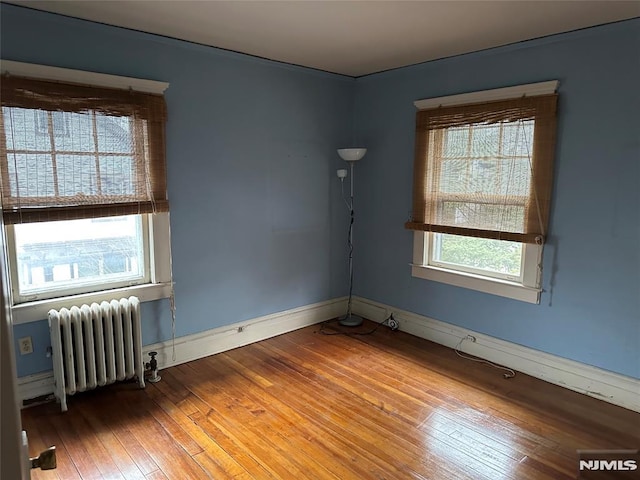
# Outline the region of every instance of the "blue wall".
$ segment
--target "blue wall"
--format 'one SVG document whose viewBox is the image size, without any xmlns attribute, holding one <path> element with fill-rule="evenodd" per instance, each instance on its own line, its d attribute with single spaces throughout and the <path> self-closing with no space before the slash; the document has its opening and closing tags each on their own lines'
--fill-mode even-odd
<svg viewBox="0 0 640 480">
<path fill-rule="evenodd" d="M 344 239 L 348 218 L 341 202 L 335 170 L 343 164 L 334 149 L 349 144 L 353 130 L 354 79 L 276 63 L 193 44 L 2 4 L 0 55 L 4 59 L 150 79 L 170 82 L 166 97 L 168 107 L 167 142 L 168 181 L 177 312 L 177 337 L 340 296 L 347 294 Z M 33 336 L 35 354 L 17 357 L 18 376 L 52 369 L 44 353 L 49 343 L 47 325 L 45 321 L 15 326 L 14 337 Z M 170 338 L 171 330 L 167 301 L 143 304 L 145 345 Z"/>
<path fill-rule="evenodd" d="M 559 356 L 640 378 L 640 94 L 640 20 L 634 20 L 436 61 L 356 79 L 356 127 L 358 136 L 369 149 L 365 162 L 359 164 L 359 212 L 356 242 L 356 291 L 358 295 Z M 412 102 L 419 99 L 556 79 L 560 81 L 559 117 L 555 183 L 549 239 L 544 258 L 544 293 L 539 306 L 411 277 L 412 233 L 402 228 L 411 208 L 411 195 L 415 109 Z"/>
<path fill-rule="evenodd" d="M 181 336 L 346 294 L 345 261 L 346 216 L 334 170 L 343 166 L 334 149 L 357 141 L 370 149 L 357 171 L 356 283 L 355 294 L 553 354 L 640 378 L 640 95 L 640 20 L 629 21 L 441 60 L 355 79 L 294 67 L 187 43 L 1 4 L 1 58 L 166 81 L 172 84 L 166 94 L 169 112 L 167 145 L 174 273 L 178 311 L 177 336 Z M 413 100 L 554 79 L 560 80 L 559 137 L 549 243 L 545 248 L 544 290 L 539 306 L 414 278 L 410 274 L 412 235 L 402 227 L 410 211 L 415 110 Z M 49 343 L 46 322 L 15 326 L 15 338 L 32 334 L 36 353 L 18 358 L 19 376 L 52 368 L 43 351 Z M 171 335 L 167 301 L 144 304 L 144 344 L 166 339 Z"/>
</svg>

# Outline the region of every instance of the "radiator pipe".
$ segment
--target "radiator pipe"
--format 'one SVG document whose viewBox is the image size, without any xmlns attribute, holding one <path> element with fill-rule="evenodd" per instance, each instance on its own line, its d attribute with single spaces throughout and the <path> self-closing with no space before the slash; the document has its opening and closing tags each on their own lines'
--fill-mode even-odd
<svg viewBox="0 0 640 480">
<path fill-rule="evenodd" d="M 159 382 L 161 379 L 160 375 L 158 375 L 158 366 L 156 358 L 157 352 L 153 351 L 148 353 L 151 358 L 150 362 L 146 363 L 146 368 L 151 371 L 150 376 L 148 379 L 149 382 L 154 383 Z"/>
</svg>

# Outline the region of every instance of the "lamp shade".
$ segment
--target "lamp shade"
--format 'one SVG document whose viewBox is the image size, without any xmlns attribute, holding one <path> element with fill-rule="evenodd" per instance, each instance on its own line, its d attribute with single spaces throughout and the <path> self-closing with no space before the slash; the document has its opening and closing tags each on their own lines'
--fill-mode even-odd
<svg viewBox="0 0 640 480">
<path fill-rule="evenodd" d="M 337 151 L 340 157 L 344 160 L 348 162 L 358 161 L 364 156 L 367 150 L 366 148 L 345 148 L 339 149 Z"/>
</svg>

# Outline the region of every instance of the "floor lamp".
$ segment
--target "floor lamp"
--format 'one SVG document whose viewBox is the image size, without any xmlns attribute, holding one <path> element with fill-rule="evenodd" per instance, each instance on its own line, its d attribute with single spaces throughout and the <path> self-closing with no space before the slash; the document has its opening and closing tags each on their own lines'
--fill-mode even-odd
<svg viewBox="0 0 640 480">
<path fill-rule="evenodd" d="M 349 292 L 347 310 L 346 315 L 339 318 L 339 324 L 345 326 L 353 327 L 361 325 L 363 321 L 362 317 L 352 314 L 353 273 L 353 237 L 354 215 L 354 164 L 364 156 L 367 150 L 364 148 L 346 148 L 337 150 L 340 157 L 349 164 L 350 170 L 350 194 L 349 199 L 345 198 L 344 191 L 344 179 L 348 174 L 347 169 L 341 169 L 337 170 L 337 175 L 341 182 L 343 199 L 350 213 L 348 236 L 349 255 L 348 256 L 349 280 Z"/>
</svg>

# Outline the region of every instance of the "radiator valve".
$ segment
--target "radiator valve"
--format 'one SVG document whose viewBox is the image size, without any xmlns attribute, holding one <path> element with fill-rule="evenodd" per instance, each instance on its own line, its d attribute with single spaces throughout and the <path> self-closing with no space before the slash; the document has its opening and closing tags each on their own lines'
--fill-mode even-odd
<svg viewBox="0 0 640 480">
<path fill-rule="evenodd" d="M 157 352 L 153 351 L 148 353 L 151 358 L 150 362 L 146 363 L 146 368 L 150 370 L 150 376 L 148 379 L 149 382 L 154 383 L 159 382 L 161 379 L 160 375 L 158 375 L 158 367 L 156 358 Z"/>
</svg>

